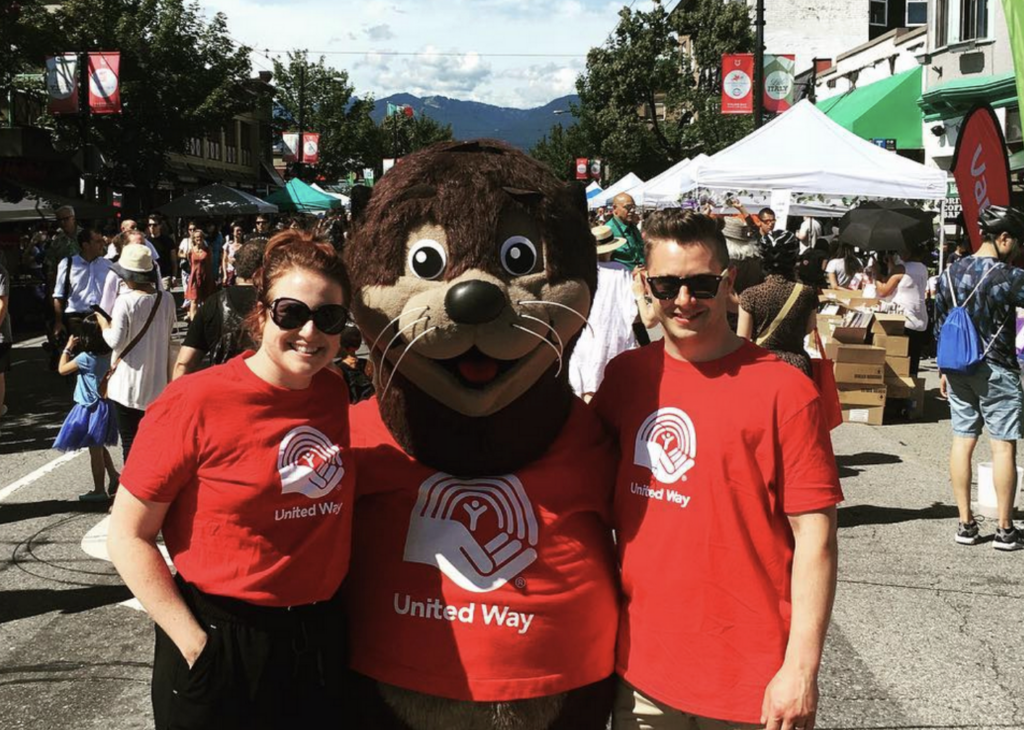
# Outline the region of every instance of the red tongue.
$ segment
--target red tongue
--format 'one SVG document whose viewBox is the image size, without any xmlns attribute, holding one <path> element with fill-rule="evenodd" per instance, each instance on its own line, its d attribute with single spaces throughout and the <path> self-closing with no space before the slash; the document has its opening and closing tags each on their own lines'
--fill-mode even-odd
<svg viewBox="0 0 1024 730">
<path fill-rule="evenodd" d="M 478 384 L 488 383 L 498 376 L 498 363 L 493 359 L 486 357 L 480 358 L 464 358 L 458 362 L 458 369 L 463 378 L 471 383 Z"/>
</svg>

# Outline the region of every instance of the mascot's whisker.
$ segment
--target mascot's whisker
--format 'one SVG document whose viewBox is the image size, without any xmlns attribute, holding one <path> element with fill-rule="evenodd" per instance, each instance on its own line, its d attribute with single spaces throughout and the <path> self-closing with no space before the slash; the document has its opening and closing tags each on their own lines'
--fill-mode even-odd
<svg viewBox="0 0 1024 730">
<path fill-rule="evenodd" d="M 561 337 L 553 325 L 539 318 L 523 314 L 518 315 L 521 319 L 526 319 L 537 322 L 548 328 L 557 341 L 559 350 L 560 352 L 564 353 L 564 343 Z"/>
<path fill-rule="evenodd" d="M 429 321 L 430 317 L 422 317 L 417 319 L 398 330 L 394 336 L 389 342 L 386 348 L 382 352 L 382 357 L 388 353 L 394 345 L 397 340 L 402 337 L 403 333 L 407 330 L 414 327 L 421 322 Z"/>
<path fill-rule="evenodd" d="M 411 349 L 415 342 L 438 328 L 436 325 L 425 330 L 411 340 L 405 348 L 400 356 L 393 366 L 392 371 L 384 390 L 379 399 L 383 400 L 395 376 L 402 361 L 406 355 Z"/>
<path fill-rule="evenodd" d="M 376 338 L 369 349 L 371 353 L 375 350 L 376 346 L 388 330 L 388 328 L 397 323 L 403 316 L 417 311 L 418 309 L 421 314 L 430 309 L 429 305 L 416 308 L 406 311 L 404 311 L 383 326 Z"/>
<path fill-rule="evenodd" d="M 562 353 L 560 349 L 544 336 L 539 334 L 528 328 L 513 324 L 510 326 L 527 333 L 537 338 L 542 342 L 554 350 L 558 363 L 558 369 L 555 374 L 556 379 L 561 372 L 563 363 Z"/>
<path fill-rule="evenodd" d="M 571 312 L 581 319 L 586 327 L 590 328 L 591 332 L 594 333 L 593 329 L 587 318 L 578 311 L 571 307 L 561 303 L 548 300 L 521 300 L 516 303 L 520 305 L 527 304 L 534 304 L 556 306 L 567 310 Z"/>
</svg>

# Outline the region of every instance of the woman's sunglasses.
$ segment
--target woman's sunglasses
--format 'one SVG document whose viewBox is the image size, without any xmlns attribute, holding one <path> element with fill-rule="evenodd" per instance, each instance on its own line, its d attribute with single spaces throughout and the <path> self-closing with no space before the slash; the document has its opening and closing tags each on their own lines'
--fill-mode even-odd
<svg viewBox="0 0 1024 730">
<path fill-rule="evenodd" d="M 272 321 L 280 328 L 284 330 L 290 330 L 301 329 L 311 318 L 316 328 L 325 334 L 332 335 L 340 334 L 347 324 L 348 316 L 348 311 L 344 306 L 335 304 L 326 304 L 312 311 L 304 302 L 289 298 L 277 298 L 269 306 Z"/>
<path fill-rule="evenodd" d="M 685 286 L 691 297 L 698 299 L 713 299 L 717 294 L 721 281 L 727 277 L 727 272 L 720 275 L 706 274 L 700 274 L 688 277 L 666 276 L 646 277 L 652 295 L 659 300 L 671 300 L 677 297 L 682 287 Z"/>
</svg>

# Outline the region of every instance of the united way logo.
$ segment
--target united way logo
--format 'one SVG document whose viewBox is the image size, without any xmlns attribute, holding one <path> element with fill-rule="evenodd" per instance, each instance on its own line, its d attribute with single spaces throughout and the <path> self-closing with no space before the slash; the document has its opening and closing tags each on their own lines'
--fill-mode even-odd
<svg viewBox="0 0 1024 730">
<path fill-rule="evenodd" d="M 319 499 L 331 493 L 340 483 L 345 473 L 340 447 L 335 444 L 323 433 L 317 429 L 307 426 L 301 426 L 293 429 L 287 434 L 280 445 L 277 464 L 281 480 L 283 494 L 300 493 L 312 499 Z"/>
<path fill-rule="evenodd" d="M 538 525 L 532 506 L 520 481 L 513 475 L 472 479 L 462 479 L 439 472 L 422 483 L 410 521 L 404 553 L 405 561 L 435 566 L 460 587 L 466 590 L 479 593 L 494 591 L 511 580 L 537 559 Z"/>
<path fill-rule="evenodd" d="M 637 431 L 634 454 L 634 464 L 650 469 L 655 478 L 661 483 L 670 484 L 677 482 L 694 466 L 696 453 L 696 434 L 692 421 L 686 413 L 676 408 L 662 408 L 648 416 Z"/>
</svg>

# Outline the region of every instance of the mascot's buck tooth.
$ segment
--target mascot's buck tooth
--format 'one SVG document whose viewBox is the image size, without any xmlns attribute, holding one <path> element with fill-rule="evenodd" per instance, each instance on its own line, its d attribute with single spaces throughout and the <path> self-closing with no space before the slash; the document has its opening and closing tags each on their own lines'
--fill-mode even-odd
<svg viewBox="0 0 1024 730">
<path fill-rule="evenodd" d="M 559 182 L 547 168 L 501 142 L 442 143 L 403 159 L 374 189 L 371 199 L 357 211 L 345 254 L 354 290 L 353 312 L 373 357 L 378 400 L 365 402 L 351 411 L 360 496 L 354 519 L 353 562 L 349 577 L 352 665 L 357 674 L 356 727 L 378 730 L 604 730 L 610 712 L 618 595 L 609 520 L 614 454 L 593 414 L 570 392 L 565 365 L 587 317 L 596 284 L 596 260 L 582 189 Z"/>
</svg>

